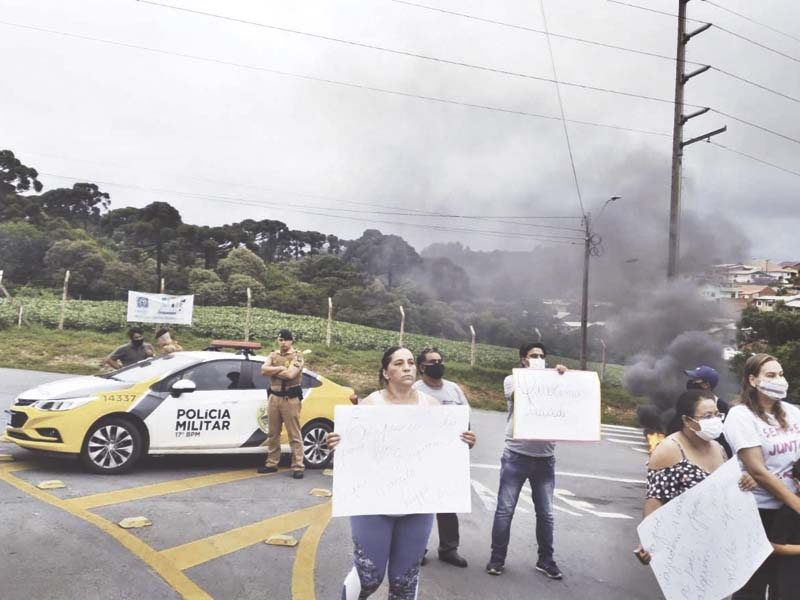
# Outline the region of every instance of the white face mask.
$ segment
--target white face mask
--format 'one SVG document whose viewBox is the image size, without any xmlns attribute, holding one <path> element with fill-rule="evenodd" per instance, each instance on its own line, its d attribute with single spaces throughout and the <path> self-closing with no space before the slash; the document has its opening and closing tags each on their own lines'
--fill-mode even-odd
<svg viewBox="0 0 800 600">
<path fill-rule="evenodd" d="M 781 400 L 786 397 L 788 389 L 788 383 L 784 378 L 776 379 L 762 379 L 758 380 L 757 389 L 770 398 L 777 400 Z"/>
<path fill-rule="evenodd" d="M 545 369 L 545 359 L 536 357 L 528 357 L 528 368 L 538 370 Z"/>
<path fill-rule="evenodd" d="M 695 431 L 698 437 L 706 441 L 711 441 L 719 438 L 723 431 L 724 425 L 722 419 L 719 417 L 715 417 L 708 419 L 703 419 L 695 420 L 700 426 L 700 431 Z"/>
</svg>

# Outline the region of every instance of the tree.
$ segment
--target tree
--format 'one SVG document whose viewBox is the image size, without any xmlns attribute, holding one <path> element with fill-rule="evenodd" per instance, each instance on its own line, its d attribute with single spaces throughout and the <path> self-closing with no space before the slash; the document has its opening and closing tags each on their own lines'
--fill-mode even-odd
<svg viewBox="0 0 800 600">
<path fill-rule="evenodd" d="M 44 269 L 44 256 L 51 241 L 46 234 L 31 224 L 18 221 L 14 222 L 0 223 L 0 268 L 4 270 L 4 275 L 7 279 L 19 283 L 27 283 L 41 277 Z"/>
<path fill-rule="evenodd" d="M 18 194 L 33 189 L 36 193 L 41 192 L 43 185 L 38 179 L 38 173 L 36 169 L 24 165 L 14 154 L 11 150 L 0 150 L 0 195 Z"/>
<path fill-rule="evenodd" d="M 256 254 L 245 248 L 236 248 L 229 253 L 227 257 L 219 261 L 217 271 L 222 280 L 228 281 L 235 274 L 246 275 L 258 282 L 263 286 L 266 278 L 266 267 L 263 261 Z"/>
<path fill-rule="evenodd" d="M 463 269 L 452 262 L 449 258 L 440 257 L 425 261 L 425 280 L 429 289 L 433 291 L 438 299 L 448 302 L 459 299 L 465 299 L 471 296 L 469 275 Z"/>
<path fill-rule="evenodd" d="M 366 230 L 360 238 L 349 243 L 344 254 L 345 261 L 364 271 L 377 276 L 385 276 L 388 289 L 395 287 L 399 277 L 406 273 L 415 266 L 421 264 L 422 260 L 415 250 L 399 236 L 391 235 L 383 235 L 379 230 Z"/>
<path fill-rule="evenodd" d="M 228 297 L 228 304 L 241 306 L 246 304 L 247 296 L 247 289 L 250 288 L 251 292 L 253 305 L 264 306 L 266 299 L 266 293 L 263 283 L 248 275 L 240 273 L 233 273 L 228 280 L 226 288 Z"/>
<path fill-rule="evenodd" d="M 44 258 L 47 275 L 53 285 L 61 285 L 66 270 L 70 270 L 69 290 L 73 295 L 91 295 L 95 282 L 103 276 L 106 265 L 109 261 L 108 257 L 103 255 L 96 243 L 82 240 L 75 241 L 67 240 L 60 240 L 51 245 Z"/>
<path fill-rule="evenodd" d="M 60 188 L 47 191 L 37 199 L 42 210 L 48 217 L 60 217 L 73 224 L 85 225 L 91 222 L 97 223 L 103 211 L 107 209 L 110 204 L 110 197 L 108 193 L 101 192 L 96 184 L 89 183 L 75 183 L 71 189 L 65 188 Z"/>
</svg>

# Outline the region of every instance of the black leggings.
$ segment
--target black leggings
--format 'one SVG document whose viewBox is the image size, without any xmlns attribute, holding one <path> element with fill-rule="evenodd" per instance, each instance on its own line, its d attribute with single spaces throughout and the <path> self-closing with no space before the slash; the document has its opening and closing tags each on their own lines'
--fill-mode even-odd
<svg viewBox="0 0 800 600">
<path fill-rule="evenodd" d="M 732 596 L 732 600 L 781 600 L 777 594 L 777 578 L 776 559 L 775 555 L 771 555 L 767 559 L 758 569 L 744 586 Z M 777 509 L 758 509 L 765 532 L 769 533 L 773 521 L 778 511 Z"/>
</svg>

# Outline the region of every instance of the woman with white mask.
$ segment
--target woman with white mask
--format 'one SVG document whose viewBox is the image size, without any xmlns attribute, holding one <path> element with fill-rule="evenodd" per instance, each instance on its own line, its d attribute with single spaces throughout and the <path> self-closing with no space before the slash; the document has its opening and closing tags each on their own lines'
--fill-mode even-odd
<svg viewBox="0 0 800 600">
<path fill-rule="evenodd" d="M 785 505 L 800 513 L 800 497 L 796 496 L 797 489 L 792 477 L 792 466 L 800 457 L 800 408 L 784 401 L 789 387 L 781 366 L 774 357 L 767 354 L 757 354 L 746 360 L 739 404 L 731 409 L 725 423 L 724 433 L 733 451 L 758 485 L 754 493 L 765 530 L 769 531 L 778 509 Z M 734 600 L 765 599 L 768 587 L 772 598 L 776 585 L 775 562 L 771 556 L 762 565 L 743 588 L 733 595 Z"/>
<path fill-rule="evenodd" d="M 702 390 L 687 390 L 677 400 L 674 417 L 669 426 L 669 434 L 654 450 L 648 464 L 646 500 L 643 511 L 644 518 L 665 504 L 698 484 L 726 462 L 728 458 L 723 448 L 716 440 L 723 432 L 723 418 L 717 407 L 716 399 L 707 397 Z M 756 484 L 752 477 L 744 473 L 739 482 L 740 489 L 747 491 L 755 488 Z M 650 562 L 650 554 L 640 546 L 633 552 L 644 565 Z"/>
</svg>

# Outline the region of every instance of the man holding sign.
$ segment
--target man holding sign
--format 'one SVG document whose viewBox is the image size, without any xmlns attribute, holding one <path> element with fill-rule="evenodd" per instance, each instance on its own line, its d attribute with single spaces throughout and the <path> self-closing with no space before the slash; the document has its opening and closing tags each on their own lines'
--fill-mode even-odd
<svg viewBox="0 0 800 600">
<path fill-rule="evenodd" d="M 498 501 L 492 528 L 491 558 L 485 569 L 490 575 L 499 575 L 503 572 L 510 536 L 510 529 L 520 492 L 526 480 L 530 481 L 536 516 L 536 534 L 538 550 L 536 569 L 552 579 L 562 579 L 562 574 L 554 560 L 553 538 L 554 534 L 553 499 L 555 483 L 555 470 L 554 443 L 550 441 L 514 439 L 514 375 L 508 375 L 504 381 L 504 393 L 508 408 L 505 436 L 505 448 L 502 455 Z M 519 348 L 520 368 L 545 369 L 546 349 L 541 343 L 526 343 Z M 556 365 L 556 371 L 562 376 L 567 370 L 564 365 Z"/>
</svg>

